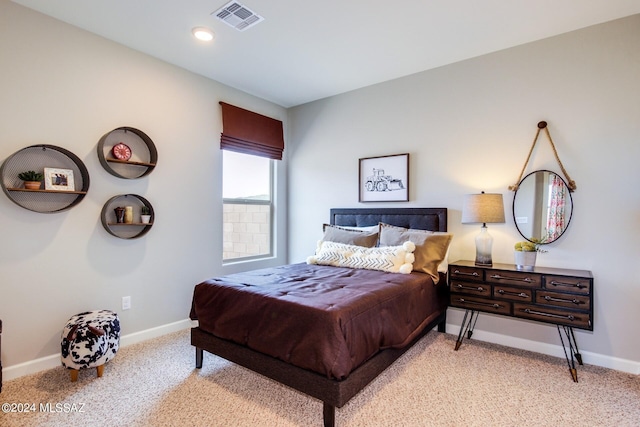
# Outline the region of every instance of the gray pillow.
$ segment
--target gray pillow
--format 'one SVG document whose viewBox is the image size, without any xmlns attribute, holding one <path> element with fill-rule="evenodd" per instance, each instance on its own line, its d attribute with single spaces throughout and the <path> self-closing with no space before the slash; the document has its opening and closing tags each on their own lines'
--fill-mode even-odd
<svg viewBox="0 0 640 427">
<path fill-rule="evenodd" d="M 338 226 L 324 224 L 324 233 L 323 240 L 328 241 L 371 248 L 377 246 L 378 236 L 378 231 L 367 231 L 346 229 Z"/>
</svg>

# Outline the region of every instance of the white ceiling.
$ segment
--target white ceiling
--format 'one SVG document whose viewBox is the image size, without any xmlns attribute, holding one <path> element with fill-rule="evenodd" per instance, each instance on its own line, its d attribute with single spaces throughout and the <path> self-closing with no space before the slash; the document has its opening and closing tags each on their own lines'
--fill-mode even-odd
<svg viewBox="0 0 640 427">
<path fill-rule="evenodd" d="M 264 21 L 242 32 L 236 30 L 211 15 L 229 0 L 12 0 L 15 2 L 124 45 L 285 107 L 293 106 L 499 50 L 634 14 L 640 13 L 640 0 L 391 0 L 383 2 L 378 0 L 243 0 L 239 2 L 263 17 Z M 205 44 L 192 38 L 191 28 L 204 25 L 214 30 L 216 37 L 213 43 Z"/>
</svg>

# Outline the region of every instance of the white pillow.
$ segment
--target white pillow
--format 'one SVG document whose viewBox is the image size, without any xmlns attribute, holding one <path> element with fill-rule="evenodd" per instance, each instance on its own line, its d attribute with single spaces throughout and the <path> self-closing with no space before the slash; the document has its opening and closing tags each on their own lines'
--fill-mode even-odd
<svg viewBox="0 0 640 427">
<path fill-rule="evenodd" d="M 356 226 L 337 226 L 344 229 L 357 231 L 370 232 L 378 232 L 379 228 L 379 225 L 375 225 L 371 226 L 364 226 L 360 227 Z"/>
<path fill-rule="evenodd" d="M 363 269 L 377 270 L 396 273 L 409 274 L 413 269 L 415 244 L 409 241 L 399 246 L 374 247 L 370 248 L 320 240 L 318 244 L 315 255 L 308 257 L 307 264 L 314 264 Z"/>
</svg>

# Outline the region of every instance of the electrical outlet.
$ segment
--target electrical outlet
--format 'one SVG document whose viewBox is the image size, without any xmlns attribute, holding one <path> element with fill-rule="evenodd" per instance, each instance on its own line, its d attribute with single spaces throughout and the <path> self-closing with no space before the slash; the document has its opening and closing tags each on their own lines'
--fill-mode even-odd
<svg viewBox="0 0 640 427">
<path fill-rule="evenodd" d="M 123 310 L 127 310 L 131 308 L 131 297 L 129 296 L 124 296 L 126 297 L 122 297 L 122 308 Z"/>
</svg>

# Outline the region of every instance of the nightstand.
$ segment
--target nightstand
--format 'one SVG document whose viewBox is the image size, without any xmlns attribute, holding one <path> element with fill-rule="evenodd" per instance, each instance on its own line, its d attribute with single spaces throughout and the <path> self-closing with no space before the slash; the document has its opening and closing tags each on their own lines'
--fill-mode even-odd
<svg viewBox="0 0 640 427">
<path fill-rule="evenodd" d="M 479 313 L 483 312 L 547 323 L 556 325 L 573 381 L 578 382 L 575 361 L 583 365 L 574 334 L 574 328 L 593 331 L 593 279 L 591 271 L 540 267 L 535 267 L 533 271 L 520 271 L 512 264 L 494 264 L 490 267 L 478 266 L 472 261 L 458 261 L 449 264 L 450 306 L 466 309 L 456 344 L 455 351 L 461 346 L 464 336 L 471 338 Z"/>
</svg>

